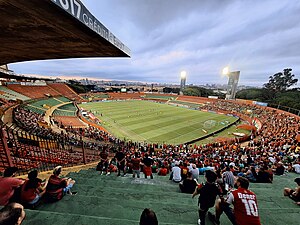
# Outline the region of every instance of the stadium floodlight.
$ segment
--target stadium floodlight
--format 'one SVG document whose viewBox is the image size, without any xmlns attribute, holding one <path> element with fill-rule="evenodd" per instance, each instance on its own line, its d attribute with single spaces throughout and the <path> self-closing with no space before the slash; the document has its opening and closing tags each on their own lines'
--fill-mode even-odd
<svg viewBox="0 0 300 225">
<path fill-rule="evenodd" d="M 228 66 L 224 68 L 223 67 L 222 74 L 225 75 L 229 75 L 230 71 L 229 73 L 229 67 Z"/>
<path fill-rule="evenodd" d="M 186 71 L 181 71 L 181 79 L 185 79 L 187 74 Z"/>
</svg>

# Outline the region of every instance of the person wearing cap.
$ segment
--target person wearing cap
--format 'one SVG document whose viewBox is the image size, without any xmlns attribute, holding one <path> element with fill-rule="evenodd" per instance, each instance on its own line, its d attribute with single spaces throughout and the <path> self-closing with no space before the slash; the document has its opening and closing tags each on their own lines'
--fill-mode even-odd
<svg viewBox="0 0 300 225">
<path fill-rule="evenodd" d="M 38 176 L 38 170 L 33 170 L 28 173 L 28 178 L 22 186 L 21 193 L 21 202 L 30 206 L 33 206 L 37 204 L 46 191 L 47 181 L 44 183 L 42 183 L 42 180 L 36 177 Z"/>
<path fill-rule="evenodd" d="M 0 205 L 3 206 L 8 204 L 10 200 L 13 196 L 15 192 L 15 188 L 16 189 L 21 186 L 24 182 L 25 181 L 15 178 L 14 178 L 16 171 L 17 173 L 18 168 L 16 167 L 9 167 L 5 169 L 3 177 L 0 177 Z"/>
<path fill-rule="evenodd" d="M 53 171 L 53 175 L 50 176 L 46 189 L 46 200 L 52 202 L 60 200 L 66 194 L 74 195 L 78 193 L 75 192 L 71 193 L 71 189 L 75 183 L 75 181 L 70 178 L 60 178 L 59 176 L 61 172 L 62 168 L 61 166 L 56 166 Z"/>
<path fill-rule="evenodd" d="M 288 196 L 292 199 L 299 204 L 300 200 L 300 178 L 297 178 L 293 181 L 296 182 L 298 186 L 294 189 L 288 188 L 284 188 L 284 196 Z"/>
</svg>

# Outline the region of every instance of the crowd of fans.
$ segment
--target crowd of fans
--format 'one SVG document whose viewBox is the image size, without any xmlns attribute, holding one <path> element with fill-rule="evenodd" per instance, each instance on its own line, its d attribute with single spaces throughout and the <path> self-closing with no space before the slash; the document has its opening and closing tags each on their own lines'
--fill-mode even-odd
<svg viewBox="0 0 300 225">
<path fill-rule="evenodd" d="M 28 173 L 28 178 L 26 179 L 15 178 L 16 173 L 19 169 L 16 167 L 8 167 L 4 172 L 3 177 L 0 177 L 0 186 L 1 190 L 0 195 L 0 206 L 5 206 L 12 202 L 16 202 L 20 203 L 29 208 L 35 208 L 39 203 L 43 196 L 44 202 L 54 202 L 62 199 L 65 194 L 76 195 L 76 192 L 71 192 L 72 188 L 76 181 L 70 178 L 62 177 L 60 175 L 62 171 L 62 166 L 58 166 L 54 168 L 53 173 L 49 178 L 44 181 L 38 178 L 38 172 L 35 168 Z"/>
<path fill-rule="evenodd" d="M 256 132 L 252 134 L 248 143 L 244 144 L 238 142 L 232 143 L 222 142 L 203 145 L 189 145 L 145 144 L 118 139 L 108 133 L 91 126 L 84 129 L 75 129 L 66 126 L 65 132 L 57 133 L 38 124 L 43 121 L 43 116 L 18 106 L 14 111 L 14 119 L 22 129 L 41 137 L 58 141 L 62 148 L 69 145 L 80 146 L 82 140 L 85 147 L 96 150 L 100 156 L 100 161 L 96 169 L 102 174 L 110 175 L 115 172 L 119 175 L 125 176 L 132 173 L 134 178 L 140 178 L 140 171 L 144 171 L 144 176 L 153 179 L 153 173 L 163 176 L 169 175 L 169 179 L 179 184 L 180 191 L 191 194 L 199 187 L 198 178 L 207 171 L 214 171 L 216 178 L 214 182 L 218 183 L 223 194 L 232 189 L 236 183 L 235 177 L 242 177 L 251 182 L 266 183 L 272 183 L 274 175 L 284 175 L 290 172 L 300 173 L 300 140 L 296 140 L 300 130 L 300 118 L 290 114 L 256 106 L 224 101 L 219 101 L 200 106 L 200 110 L 219 111 L 235 114 L 243 114 L 252 119 L 257 118 L 262 125 Z M 31 174 L 27 183 L 32 179 L 37 183 L 40 197 L 46 192 L 44 188 L 50 184 L 43 186 L 41 181 L 37 181 L 37 174 Z M 203 215 L 205 216 L 209 207 L 199 209 L 199 223 L 203 224 Z M 285 196 L 295 195 L 295 190 L 286 189 Z M 239 181 L 242 188 L 249 188 L 243 179 Z M 36 153 L 28 153 L 27 158 L 37 157 Z M 65 189 L 71 184 L 72 180 L 67 180 Z M 58 176 L 50 179 L 55 183 Z M 211 178 L 206 181 L 212 183 Z M 109 156 L 114 152 L 114 157 Z M 222 210 L 226 213 L 227 208 Z M 201 195 L 200 189 L 197 193 Z M 219 216 L 216 215 L 216 222 Z M 56 153 L 52 151 L 48 154 Z M 69 191 L 64 189 L 64 193 Z"/>
<path fill-rule="evenodd" d="M 16 101 L 14 100 L 8 100 L 1 98 L 0 99 L 0 109 L 5 110 L 15 104 L 16 104 Z"/>
<path fill-rule="evenodd" d="M 296 161 L 300 147 L 295 135 L 298 135 L 300 128 L 299 118 L 286 113 L 279 113 L 275 110 L 268 109 L 261 107 L 226 101 L 218 101 L 213 103 L 202 105 L 200 110 L 219 111 L 224 111 L 233 114 L 238 113 L 247 115 L 251 118 L 256 118 L 261 122 L 262 126 L 257 132 L 252 134 L 248 146 L 242 145 L 238 141 L 234 143 L 213 143 L 199 146 L 193 145 L 188 145 L 144 144 L 119 139 L 104 131 L 94 127 L 90 126 L 84 129 L 74 129 L 71 127 L 66 127 L 65 132 L 55 133 L 50 129 L 39 125 L 38 122 L 43 120 L 43 115 L 38 114 L 28 110 L 19 107 L 14 110 L 14 118 L 22 128 L 37 135 L 46 138 L 58 140 L 62 148 L 72 145 L 79 146 L 83 143 L 84 147 L 99 151 L 118 152 L 121 150 L 127 154 L 129 163 L 135 152 L 150 152 L 154 160 L 154 166 L 160 170 L 170 169 L 169 166 L 176 161 L 186 164 L 191 163 L 202 173 L 208 168 L 223 169 L 230 164 L 230 170 L 235 174 L 244 174 L 250 181 L 257 182 L 272 182 L 272 177 L 273 173 L 280 175 L 284 174 L 286 171 L 299 170 Z"/>
</svg>

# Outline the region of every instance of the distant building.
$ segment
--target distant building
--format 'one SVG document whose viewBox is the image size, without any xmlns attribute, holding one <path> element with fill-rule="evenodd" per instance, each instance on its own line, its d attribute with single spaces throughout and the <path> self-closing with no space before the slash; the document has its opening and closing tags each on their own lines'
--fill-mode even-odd
<svg viewBox="0 0 300 225">
<path fill-rule="evenodd" d="M 229 72 L 228 75 L 228 83 L 227 87 L 226 100 L 230 100 L 235 99 L 236 94 L 237 90 L 238 83 L 239 81 L 240 71 L 235 71 L 233 72 Z"/>
</svg>

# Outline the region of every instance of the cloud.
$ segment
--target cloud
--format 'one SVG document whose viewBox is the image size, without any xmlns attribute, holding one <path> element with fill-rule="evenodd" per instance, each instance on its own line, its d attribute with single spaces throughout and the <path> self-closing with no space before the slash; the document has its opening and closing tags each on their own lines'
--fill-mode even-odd
<svg viewBox="0 0 300 225">
<path fill-rule="evenodd" d="M 225 65 L 230 65 L 231 70 L 241 70 L 240 83 L 260 85 L 268 81 L 269 76 L 289 66 L 297 76 L 300 72 L 299 58 L 300 50 L 300 1 L 286 0 L 255 0 L 251 1 L 239 0 L 155 0 L 148 1 L 134 0 L 113 1 L 83 0 L 89 10 L 124 43 L 131 49 L 132 55 L 131 59 L 113 58 L 72 59 L 66 60 L 52 60 L 14 64 L 10 67 L 20 73 L 30 73 L 50 75 L 62 75 L 129 80 L 178 83 L 180 70 L 186 70 L 188 75 L 187 82 L 195 84 L 216 83 L 226 83 L 226 79 L 220 79 L 220 71 Z"/>
</svg>

